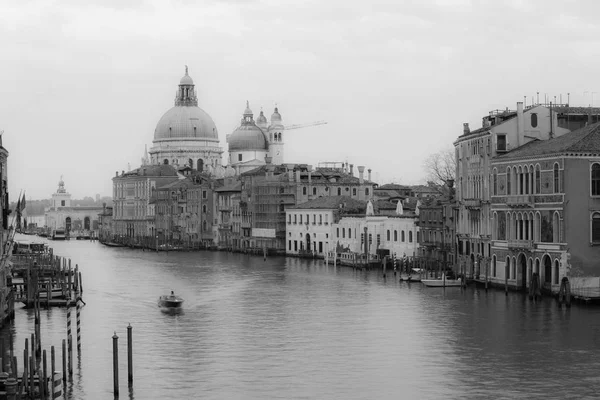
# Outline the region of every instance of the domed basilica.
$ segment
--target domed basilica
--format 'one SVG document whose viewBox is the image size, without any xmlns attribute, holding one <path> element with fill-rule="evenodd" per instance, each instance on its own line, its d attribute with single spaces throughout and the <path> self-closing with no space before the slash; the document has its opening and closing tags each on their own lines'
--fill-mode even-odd
<svg viewBox="0 0 600 400">
<path fill-rule="evenodd" d="M 210 170 L 221 166 L 221 162 L 223 150 L 219 146 L 218 132 L 213 120 L 205 111 L 198 107 L 198 102 L 194 82 L 188 74 L 188 69 L 186 65 L 185 74 L 181 79 L 176 93 L 174 106 L 163 115 L 157 124 L 154 134 L 153 146 L 149 151 L 149 163 L 154 164 L 172 164 L 178 166 L 188 165 L 199 171 Z"/>
<path fill-rule="evenodd" d="M 222 167 L 222 150 L 219 146 L 219 140 L 217 128 L 211 117 L 199 107 L 194 83 L 185 67 L 185 74 L 181 79 L 176 93 L 174 106 L 163 115 L 157 124 L 154 134 L 153 145 L 141 161 L 143 165 L 171 164 L 177 167 L 188 166 L 201 172 L 205 171 L 220 177 L 241 173 L 265 164 L 268 157 L 273 164 L 282 164 L 284 159 L 283 133 L 285 128 L 276 106 L 269 123 L 262 110 L 255 122 L 248 101 L 239 127 L 226 137 L 229 147 L 228 166 Z"/>
<path fill-rule="evenodd" d="M 240 126 L 231 134 L 226 137 L 229 147 L 229 165 L 234 166 L 239 173 L 246 171 L 265 164 L 266 162 L 266 157 L 270 157 L 272 164 L 282 164 L 284 147 L 283 138 L 284 127 L 282 123 L 282 119 L 276 107 L 271 117 L 271 123 L 269 126 L 262 110 L 255 123 L 253 117 L 253 113 L 247 101 L 246 106 Z"/>
</svg>

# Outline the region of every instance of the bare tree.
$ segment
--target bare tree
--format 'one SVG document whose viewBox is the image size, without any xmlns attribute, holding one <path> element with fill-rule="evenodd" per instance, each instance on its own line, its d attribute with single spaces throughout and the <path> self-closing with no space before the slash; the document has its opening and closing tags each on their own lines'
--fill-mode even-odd
<svg viewBox="0 0 600 400">
<path fill-rule="evenodd" d="M 423 166 L 427 175 L 427 180 L 435 184 L 435 185 L 444 186 L 448 180 L 455 180 L 456 166 L 455 152 L 454 148 L 448 148 L 432 154 L 425 159 Z"/>
</svg>

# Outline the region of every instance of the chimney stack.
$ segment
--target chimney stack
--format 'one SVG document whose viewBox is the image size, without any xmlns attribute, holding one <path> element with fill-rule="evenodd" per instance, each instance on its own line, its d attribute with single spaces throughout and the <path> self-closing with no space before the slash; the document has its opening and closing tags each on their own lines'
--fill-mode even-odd
<svg viewBox="0 0 600 400">
<path fill-rule="evenodd" d="M 365 167 L 363 166 L 358 166 L 359 176 L 359 184 L 361 184 L 361 186 L 364 182 L 364 171 Z"/>
<path fill-rule="evenodd" d="M 371 171 L 373 170 L 369 169 L 368 170 L 368 181 L 371 181 Z"/>
<path fill-rule="evenodd" d="M 524 113 L 523 102 L 517 102 L 517 146 L 524 144 Z"/>
<path fill-rule="evenodd" d="M 288 180 L 289 182 L 293 182 L 293 171 L 292 167 L 288 164 L 286 164 L 286 168 L 288 176 Z"/>
<path fill-rule="evenodd" d="M 469 123 L 463 123 L 463 134 L 467 135 L 468 134 L 470 133 Z"/>
<path fill-rule="evenodd" d="M 298 169 L 300 168 L 296 169 L 295 174 L 296 182 L 299 183 L 300 181 L 300 169 Z"/>
<path fill-rule="evenodd" d="M 350 175 L 353 176 L 353 169 L 354 165 L 352 164 L 350 164 Z"/>
</svg>

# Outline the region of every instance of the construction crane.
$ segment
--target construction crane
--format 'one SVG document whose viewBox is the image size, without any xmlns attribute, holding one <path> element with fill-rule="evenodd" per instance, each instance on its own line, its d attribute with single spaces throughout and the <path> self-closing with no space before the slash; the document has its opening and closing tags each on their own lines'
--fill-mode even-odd
<svg viewBox="0 0 600 400">
<path fill-rule="evenodd" d="M 285 131 L 290 130 L 313 126 L 327 124 L 327 121 L 316 121 L 316 122 L 301 124 L 296 124 L 285 126 Z"/>
</svg>

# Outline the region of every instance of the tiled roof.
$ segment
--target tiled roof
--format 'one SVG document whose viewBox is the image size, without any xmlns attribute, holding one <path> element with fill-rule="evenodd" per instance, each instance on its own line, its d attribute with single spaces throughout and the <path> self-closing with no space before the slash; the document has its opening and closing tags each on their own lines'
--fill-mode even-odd
<svg viewBox="0 0 600 400">
<path fill-rule="evenodd" d="M 374 208 L 377 209 L 391 209 L 395 210 L 397 208 L 397 204 L 384 200 L 377 200 L 375 201 L 374 202 Z"/>
<path fill-rule="evenodd" d="M 567 114 L 573 115 L 576 114 L 581 114 L 586 115 L 591 114 L 593 115 L 600 114 L 600 107 L 579 107 L 561 106 L 556 107 L 552 107 L 552 111 L 556 113 Z"/>
<path fill-rule="evenodd" d="M 366 210 L 366 206 L 367 202 L 353 199 L 353 198 L 346 196 L 324 196 L 301 204 L 294 207 L 289 207 L 292 209 L 340 209 L 340 204 L 344 205 L 343 209 L 345 212 L 349 210 Z"/>
<path fill-rule="evenodd" d="M 398 184 L 395 184 L 391 183 L 389 184 L 385 184 L 380 186 L 375 190 L 399 190 L 410 189 L 410 187 Z"/>
<path fill-rule="evenodd" d="M 600 153 L 600 123 L 596 123 L 577 130 L 549 140 L 538 140 L 530 142 L 511 151 L 505 154 L 495 157 L 498 160 L 533 157 L 563 153 L 578 153 L 585 152 Z"/>
<path fill-rule="evenodd" d="M 241 182 L 239 181 L 235 181 L 234 183 L 230 185 L 226 185 L 215 190 L 217 192 L 224 192 L 237 191 L 241 191 Z"/>
</svg>

